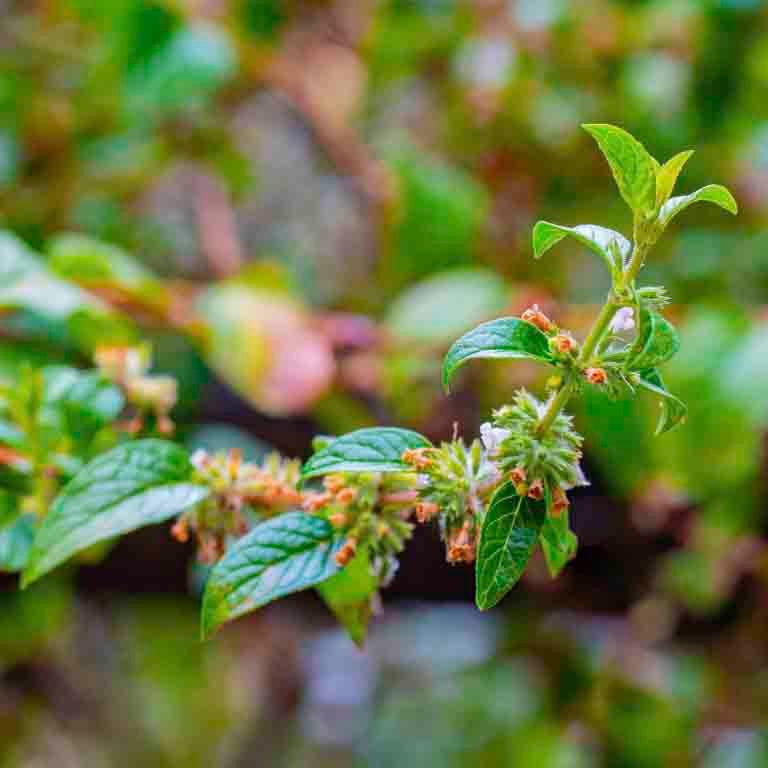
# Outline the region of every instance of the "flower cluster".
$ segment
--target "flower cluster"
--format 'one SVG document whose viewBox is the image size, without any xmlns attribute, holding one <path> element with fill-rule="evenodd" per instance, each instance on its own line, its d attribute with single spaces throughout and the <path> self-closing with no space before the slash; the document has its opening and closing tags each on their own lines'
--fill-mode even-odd
<svg viewBox="0 0 768 768">
<path fill-rule="evenodd" d="M 409 521 L 414 511 L 415 496 L 412 478 L 404 475 L 372 473 L 336 473 L 325 476 L 323 480 L 323 490 L 305 493 L 302 504 L 304 511 L 326 518 L 336 530 L 344 534 L 345 542 L 335 557 L 340 567 L 347 564 L 359 553 L 364 552 L 369 559 L 371 570 L 378 584 L 384 586 L 390 582 L 397 569 L 397 557 L 412 534 L 413 526 Z"/>
<path fill-rule="evenodd" d="M 152 362 L 150 349 L 148 344 L 134 347 L 119 346 L 99 347 L 94 354 L 94 362 L 103 375 L 122 389 L 132 413 L 125 425 L 126 430 L 132 434 L 138 434 L 146 425 L 147 417 L 151 417 L 158 432 L 164 435 L 169 435 L 173 433 L 175 426 L 169 415 L 179 398 L 176 379 L 168 375 L 148 374 Z"/>
<path fill-rule="evenodd" d="M 419 500 L 415 510 L 417 522 L 425 523 L 433 519 L 438 521 L 442 538 L 446 543 L 447 561 L 453 563 L 471 563 L 475 559 L 477 541 L 487 499 L 498 484 L 501 476 L 497 466 L 489 460 L 488 454 L 478 439 L 468 446 L 459 438 L 439 446 L 408 451 L 401 457 L 419 473 Z"/>
<path fill-rule="evenodd" d="M 486 450 L 501 472 L 513 482 L 518 493 L 536 500 L 548 499 L 549 513 L 556 517 L 569 505 L 565 492 L 574 487 L 588 484 L 580 465 L 582 437 L 574 430 L 572 417 L 562 412 L 558 413 L 547 430 L 542 434 L 540 428 L 541 420 L 550 402 L 542 402 L 525 390 L 521 390 L 516 393 L 512 404 L 506 405 L 495 411 L 491 422 L 481 426 L 481 433 Z"/>
<path fill-rule="evenodd" d="M 228 540 L 244 535 L 257 522 L 300 505 L 302 498 L 298 489 L 300 462 L 286 460 L 275 453 L 271 454 L 260 464 L 243 461 L 240 452 L 234 449 L 226 453 L 210 454 L 203 450 L 196 451 L 191 458 L 195 471 L 195 480 L 209 487 L 211 494 L 207 499 L 181 516 L 172 528 L 172 536 L 182 542 L 187 541 L 191 530 L 196 535 L 198 547 L 198 560 L 209 564 L 217 561 L 223 554 Z"/>
</svg>

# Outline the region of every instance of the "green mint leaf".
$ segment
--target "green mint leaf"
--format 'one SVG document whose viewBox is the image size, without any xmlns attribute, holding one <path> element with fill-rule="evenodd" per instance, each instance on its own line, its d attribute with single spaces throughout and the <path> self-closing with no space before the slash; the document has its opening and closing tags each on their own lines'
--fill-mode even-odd
<svg viewBox="0 0 768 768">
<path fill-rule="evenodd" d="M 646 214 L 654 210 L 656 198 L 656 174 L 653 159 L 641 143 L 623 129 L 607 124 L 584 124 L 583 128 L 592 135 L 608 162 L 621 195 L 634 213 Z"/>
<path fill-rule="evenodd" d="M 0 528 L 0 571 L 14 573 L 22 570 L 27 564 L 31 550 L 36 527 L 36 517 L 32 514 L 21 514 L 12 523 Z"/>
<path fill-rule="evenodd" d="M 36 253 L 21 240 L 9 231 L 0 231 L 0 285 L 6 287 L 28 272 L 42 269 L 42 264 Z"/>
<path fill-rule="evenodd" d="M 486 610 L 496 605 L 521 577 L 536 545 L 545 516 L 545 502 L 535 501 L 517 494 L 511 482 L 506 482 L 495 491 L 482 523 L 476 563 L 476 605 L 481 610 Z"/>
<path fill-rule="evenodd" d="M 687 415 L 687 407 L 681 400 L 667 391 L 660 373 L 654 368 L 640 372 L 638 385 L 648 391 L 652 392 L 662 398 L 660 403 L 661 412 L 656 431 L 657 436 L 665 433 L 685 422 Z"/>
<path fill-rule="evenodd" d="M 673 325 L 657 312 L 641 306 L 640 311 L 640 321 L 637 336 L 628 354 L 625 364 L 626 370 L 640 371 L 657 366 L 673 357 L 680 348 L 680 338 Z"/>
<path fill-rule="evenodd" d="M 662 228 L 666 227 L 672 220 L 676 216 L 691 205 L 697 202 L 709 202 L 715 204 L 734 215 L 738 213 L 738 206 L 736 200 L 727 188 L 721 185 L 712 184 L 704 187 L 688 195 L 674 197 L 668 200 L 662 207 L 659 213 L 658 220 Z"/>
<path fill-rule="evenodd" d="M 559 517 L 547 517 L 541 528 L 539 538 L 550 575 L 554 578 L 558 576 L 567 563 L 575 556 L 578 545 L 577 536 L 570 530 L 567 512 L 563 512 Z"/>
<path fill-rule="evenodd" d="M 206 498 L 209 492 L 208 488 L 191 482 L 193 469 L 186 451 L 177 445 L 163 440 L 147 439 L 121 445 L 99 456 L 84 467 L 63 490 L 53 502 L 35 537 L 29 562 L 23 573 L 22 586 L 27 586 L 76 553 L 96 543 L 153 523 L 158 523 L 172 518 Z"/>
<path fill-rule="evenodd" d="M 321 518 L 298 512 L 289 512 L 258 525 L 231 546 L 224 557 L 212 570 L 206 585 L 202 611 L 202 634 L 205 639 L 224 623 L 250 612 L 276 599 L 318 584 L 332 576 L 339 569 L 333 557 L 343 542 L 328 522 Z"/>
<path fill-rule="evenodd" d="M 44 385 L 44 420 L 53 426 L 80 440 L 87 440 L 93 437 L 97 431 L 118 417 L 124 405 L 124 396 L 119 388 L 96 371 L 85 372 L 65 366 L 48 366 L 42 370 Z"/>
<path fill-rule="evenodd" d="M 357 430 L 334 440 L 326 447 L 313 455 L 305 464 L 302 470 L 302 478 L 306 479 L 334 472 L 396 472 L 411 471 L 411 467 L 402 460 L 403 453 L 408 450 L 430 447 L 431 443 L 423 436 L 410 430 L 386 427 L 376 427 Z"/>
<path fill-rule="evenodd" d="M 688 150 L 679 153 L 668 160 L 664 165 L 659 167 L 656 172 L 656 208 L 660 209 L 663 204 L 670 198 L 680 173 L 689 158 L 694 154 L 694 150 Z"/>
<path fill-rule="evenodd" d="M 515 317 L 504 317 L 481 324 L 458 339 L 451 347 L 444 358 L 442 372 L 443 385 L 447 392 L 451 380 L 456 370 L 470 360 L 477 358 L 533 359 L 548 363 L 552 362 L 548 339 L 545 334 L 532 324 Z"/>
<path fill-rule="evenodd" d="M 369 623 L 373 612 L 373 600 L 378 588 L 378 583 L 372 572 L 369 553 L 366 547 L 360 551 L 347 566 L 317 586 L 317 590 L 323 600 L 346 630 L 355 645 L 362 647 L 366 637 Z"/>
<path fill-rule="evenodd" d="M 632 247 L 629 241 L 621 234 L 613 230 L 595 225 L 579 225 L 572 228 L 555 224 L 545 221 L 538 221 L 533 230 L 533 246 L 535 258 L 539 258 L 557 243 L 567 236 L 571 236 L 591 250 L 603 259 L 611 272 L 621 269 L 630 257 Z"/>
</svg>

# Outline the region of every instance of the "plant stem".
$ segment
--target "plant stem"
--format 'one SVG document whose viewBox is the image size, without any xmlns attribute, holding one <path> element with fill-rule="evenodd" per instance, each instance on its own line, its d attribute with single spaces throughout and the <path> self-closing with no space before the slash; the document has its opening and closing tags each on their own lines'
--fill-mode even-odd
<svg viewBox="0 0 768 768">
<path fill-rule="evenodd" d="M 573 389 L 572 383 L 568 381 L 561 388 L 556 395 L 550 402 L 546 411 L 540 420 L 537 429 L 538 435 L 543 435 L 551 426 L 556 417 L 571 397 Z"/>
</svg>

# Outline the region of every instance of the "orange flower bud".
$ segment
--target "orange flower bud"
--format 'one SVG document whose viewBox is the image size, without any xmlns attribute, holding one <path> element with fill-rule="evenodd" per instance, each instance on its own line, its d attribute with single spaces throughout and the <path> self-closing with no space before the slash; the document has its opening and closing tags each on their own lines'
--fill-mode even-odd
<svg viewBox="0 0 768 768">
<path fill-rule="evenodd" d="M 564 355 L 574 352 L 576 348 L 576 341 L 570 336 L 563 333 L 559 333 L 551 339 L 550 343 L 554 351 Z"/>
<path fill-rule="evenodd" d="M 516 485 L 522 484 L 526 482 L 527 476 L 524 467 L 520 466 L 517 466 L 511 470 L 509 477 L 512 482 Z"/>
<path fill-rule="evenodd" d="M 409 449 L 404 452 L 401 457 L 403 462 L 419 469 L 426 469 L 430 467 L 433 462 L 427 455 L 428 449 L 424 448 L 418 449 Z"/>
<path fill-rule="evenodd" d="M 554 331 L 556 327 L 551 321 L 539 308 L 537 304 L 535 304 L 531 307 L 523 312 L 521 319 L 534 325 L 546 334 Z"/>
<path fill-rule="evenodd" d="M 332 501 L 331 493 L 325 493 L 314 493 L 306 496 L 302 504 L 304 510 L 311 513 L 316 512 L 321 509 Z"/>
<path fill-rule="evenodd" d="M 418 502 L 415 506 L 415 512 L 416 520 L 420 523 L 427 523 L 439 513 L 439 509 L 438 505 L 432 502 Z"/>
<path fill-rule="evenodd" d="M 550 511 L 552 516 L 558 518 L 569 506 L 569 501 L 563 489 L 558 486 L 553 489 L 551 510 Z"/>
<path fill-rule="evenodd" d="M 338 529 L 343 528 L 347 526 L 349 522 L 349 518 L 347 514 L 343 512 L 339 511 L 331 514 L 328 518 L 329 521 L 333 527 Z"/>
<path fill-rule="evenodd" d="M 539 478 L 529 485 L 527 496 L 532 499 L 539 501 L 544 498 L 544 488 L 543 483 Z"/>
<path fill-rule="evenodd" d="M 171 533 L 172 537 L 181 543 L 186 543 L 189 538 L 189 529 L 187 517 L 182 517 L 171 527 Z"/>
<path fill-rule="evenodd" d="M 350 487 L 346 487 L 337 492 L 335 497 L 336 501 L 345 506 L 351 503 L 356 498 L 358 493 L 356 489 Z"/>
<path fill-rule="evenodd" d="M 476 556 L 476 548 L 474 539 L 471 533 L 471 525 L 469 521 L 465 521 L 462 528 L 449 534 L 447 550 L 447 561 L 452 564 L 459 563 L 470 563 L 474 561 Z"/>
<path fill-rule="evenodd" d="M 357 539 L 350 536 L 335 556 L 336 563 L 341 567 L 343 567 L 349 563 L 353 558 L 355 556 L 358 544 Z"/>
<path fill-rule="evenodd" d="M 606 383 L 607 379 L 607 374 L 604 368 L 597 367 L 590 367 L 585 370 L 585 376 L 590 383 L 594 385 L 601 385 Z"/>
</svg>

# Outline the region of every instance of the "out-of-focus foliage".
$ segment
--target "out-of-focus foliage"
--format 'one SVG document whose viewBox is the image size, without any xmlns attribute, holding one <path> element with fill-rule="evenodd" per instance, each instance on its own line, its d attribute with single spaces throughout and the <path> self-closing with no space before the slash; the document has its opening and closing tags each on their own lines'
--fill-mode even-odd
<svg viewBox="0 0 768 768">
<path fill-rule="evenodd" d="M 450 402 L 439 393 L 439 358 L 451 340 L 478 322 L 541 302 L 561 321 L 583 328 L 607 284 L 593 255 L 573 240 L 562 258 L 531 261 L 528 233 L 537 217 L 569 224 L 594 219 L 625 233 L 630 223 L 579 123 L 620 122 L 659 157 L 696 145 L 681 177 L 687 190 L 716 178 L 733 187 L 743 212 L 736 222 L 692 209 L 687 230 L 673 222 L 647 276 L 668 286 L 683 344 L 665 379 L 690 408 L 686 426 L 660 438 L 652 437 L 658 406 L 650 395 L 615 403 L 591 396 L 580 415 L 592 488 L 576 499 L 573 522 L 583 549 L 566 576 L 554 584 L 534 573 L 500 622 L 440 609 L 382 625 L 367 656 L 286 614 L 234 631 L 224 646 L 198 646 L 193 611 L 181 598 L 113 600 L 113 593 L 181 588 L 170 541 L 126 541 L 75 590 L 67 572 L 19 594 L 9 578 L 2 595 L 0 739 L 4 764 L 234 765 L 263 754 L 265 764 L 622 765 L 762 766 L 766 760 L 766 469 L 768 264 L 763 231 L 768 217 L 768 18 L 757 0 L 377 0 L 179 0 L 0 0 L 0 343 L 0 379 L 14 385 L 33 368 L 87 369 L 96 346 L 153 339 L 156 369 L 179 377 L 178 428 L 188 445 L 217 449 L 222 422 L 241 424 L 251 438 L 306 453 L 309 435 L 391 422 L 447 438 L 455 420 L 469 433 L 514 386 L 541 387 L 535 370 L 489 367 L 461 374 Z M 92 435 L 94 412 L 58 405 L 43 420 L 45 454 L 54 453 L 59 418 L 87 428 L 81 442 L 62 451 L 81 460 L 121 439 L 110 430 Z M 455 596 L 456 576 L 427 568 L 429 541 L 394 583 L 395 594 Z M 30 511 L 4 507 L 0 516 L 0 560 L 14 571 L 23 559 Z M 0 454 L 2 485 L 24 485 L 24 473 Z M 0 446 L 11 448 L 18 435 L 0 426 Z M 83 700 L 94 725 L 74 713 Z"/>
</svg>

